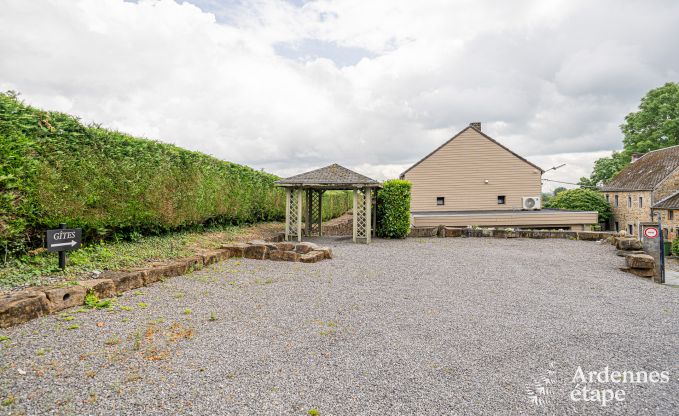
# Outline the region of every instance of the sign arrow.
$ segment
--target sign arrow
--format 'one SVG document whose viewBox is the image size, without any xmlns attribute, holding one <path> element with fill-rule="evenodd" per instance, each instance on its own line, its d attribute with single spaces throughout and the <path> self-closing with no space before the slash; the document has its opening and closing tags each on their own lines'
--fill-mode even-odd
<svg viewBox="0 0 679 416">
<path fill-rule="evenodd" d="M 70 242 L 63 243 L 51 244 L 52 247 L 56 247 L 69 246 L 73 247 L 74 246 L 78 243 L 72 239 Z"/>
</svg>

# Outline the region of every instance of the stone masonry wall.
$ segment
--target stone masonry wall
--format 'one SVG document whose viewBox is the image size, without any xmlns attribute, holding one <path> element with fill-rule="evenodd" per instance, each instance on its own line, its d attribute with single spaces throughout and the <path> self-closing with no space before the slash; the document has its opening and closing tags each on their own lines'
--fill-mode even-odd
<svg viewBox="0 0 679 416">
<path fill-rule="evenodd" d="M 659 201 L 679 191 L 679 170 L 676 170 L 660 183 L 656 188 L 653 193 L 654 203 Z"/>
<path fill-rule="evenodd" d="M 615 232 L 615 221 L 619 226 L 619 231 L 625 231 L 629 232 L 629 225 L 633 225 L 633 235 L 639 236 L 638 224 L 651 221 L 651 192 L 647 191 L 641 191 L 639 192 L 605 192 L 604 194 L 608 197 L 613 213 L 613 218 L 611 226 Z M 615 206 L 615 196 L 618 195 L 618 207 Z M 639 197 L 643 197 L 643 204 L 640 208 Z M 631 208 L 628 204 L 628 199 L 631 195 Z"/>
</svg>

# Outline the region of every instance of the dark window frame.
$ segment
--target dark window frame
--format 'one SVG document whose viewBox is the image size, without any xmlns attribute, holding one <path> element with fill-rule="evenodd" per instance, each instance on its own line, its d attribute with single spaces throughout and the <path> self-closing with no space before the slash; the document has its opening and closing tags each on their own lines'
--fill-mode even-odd
<svg viewBox="0 0 679 416">
<path fill-rule="evenodd" d="M 504 195 L 498 195 L 497 198 L 497 204 L 500 205 L 506 205 L 506 196 Z"/>
<path fill-rule="evenodd" d="M 436 197 L 436 204 L 437 206 L 441 206 L 445 205 L 445 197 L 444 197 L 438 196 L 440 197 Z"/>
</svg>

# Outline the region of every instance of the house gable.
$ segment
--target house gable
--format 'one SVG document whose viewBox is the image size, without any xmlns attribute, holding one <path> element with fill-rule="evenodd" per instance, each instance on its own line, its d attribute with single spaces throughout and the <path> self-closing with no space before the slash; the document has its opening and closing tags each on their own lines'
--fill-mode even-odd
<svg viewBox="0 0 679 416">
<path fill-rule="evenodd" d="M 467 127 L 455 136 L 403 173 L 401 177 L 413 183 L 411 207 L 413 212 L 422 211 L 506 210 L 521 209 L 522 197 L 540 196 L 542 169 L 524 159 L 473 127 Z M 499 204 L 500 196 L 504 197 L 505 204 Z"/>
</svg>

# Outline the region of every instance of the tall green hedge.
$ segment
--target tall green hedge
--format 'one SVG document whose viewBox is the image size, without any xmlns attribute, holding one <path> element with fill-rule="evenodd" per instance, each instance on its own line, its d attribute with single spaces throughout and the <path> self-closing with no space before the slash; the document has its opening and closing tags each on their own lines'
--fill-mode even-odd
<svg viewBox="0 0 679 416">
<path fill-rule="evenodd" d="M 86 240 L 128 236 L 134 233 L 145 234 L 158 233 L 206 224 L 238 224 L 282 219 L 284 215 L 285 193 L 274 186 L 276 176 L 175 146 L 138 138 L 95 126 L 85 126 L 76 118 L 62 113 L 41 111 L 21 103 L 13 93 L 0 94 L 0 234 L 0 253 L 16 252 L 40 245 L 44 229 L 66 222 L 70 226 L 83 228 Z M 326 215 L 335 216 L 350 206 L 344 193 L 328 193 L 324 202 L 328 209 Z"/>
<path fill-rule="evenodd" d="M 385 181 L 382 188 L 377 192 L 377 235 L 381 237 L 390 238 L 405 238 L 408 234 L 410 230 L 410 212 L 411 190 L 412 186 L 409 181 L 394 179 Z"/>
<path fill-rule="evenodd" d="M 594 190 L 582 188 L 576 188 L 560 192 L 548 201 L 545 205 L 546 208 L 552 208 L 569 210 L 598 211 L 598 221 L 603 222 L 609 219 L 612 215 L 611 206 L 600 192 Z"/>
</svg>

